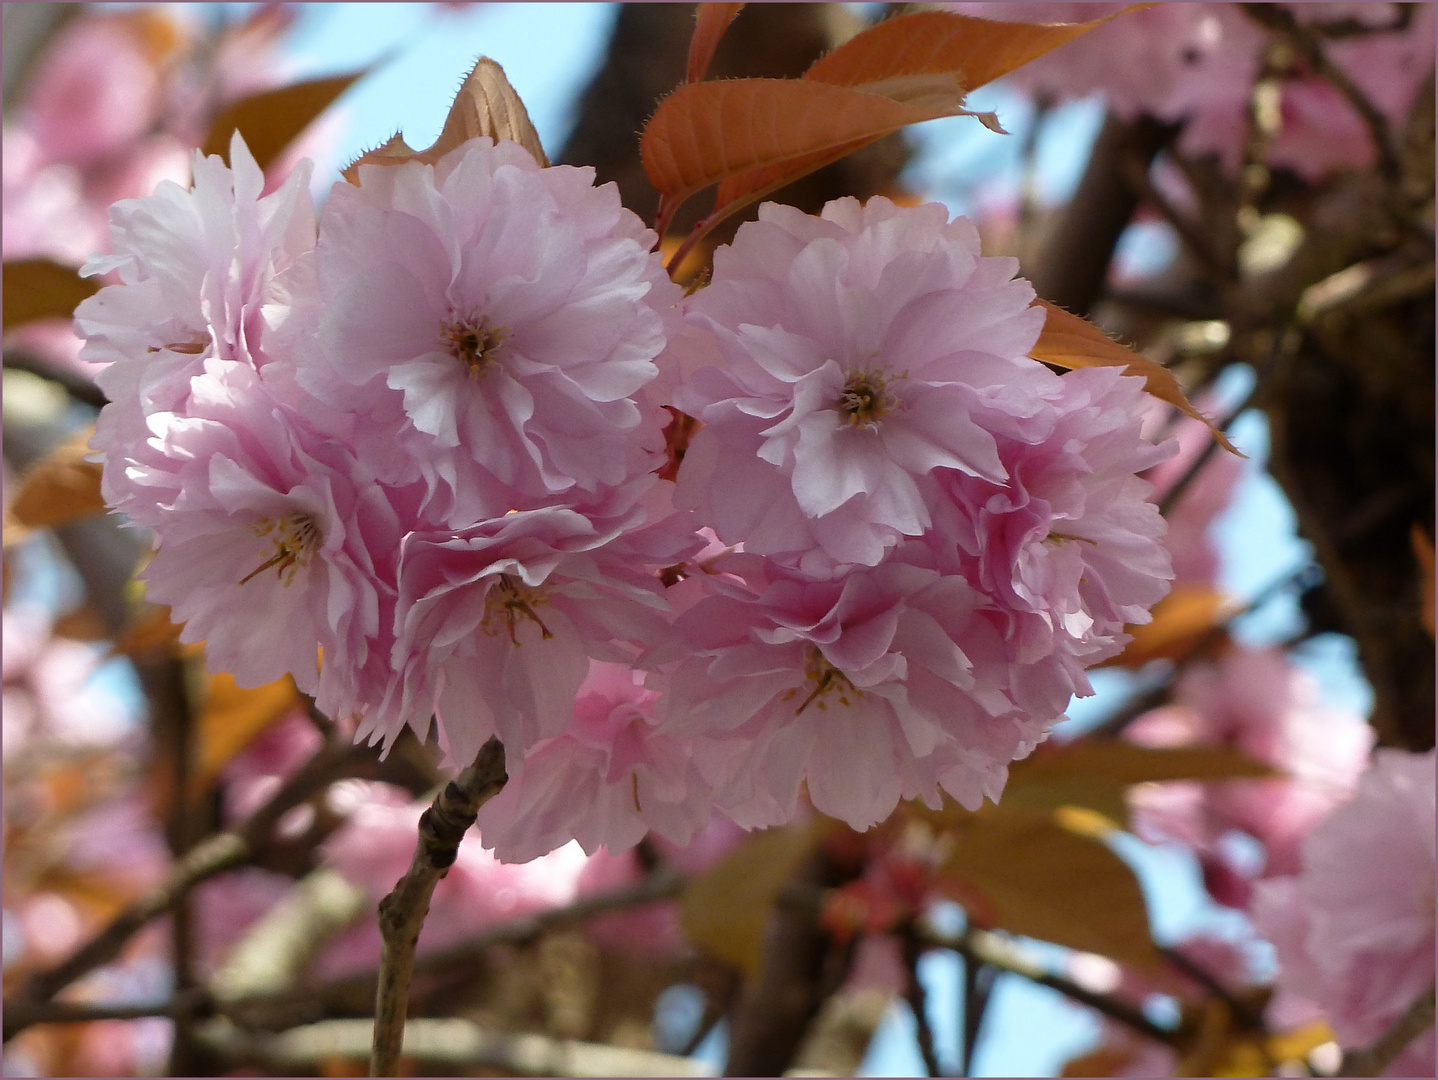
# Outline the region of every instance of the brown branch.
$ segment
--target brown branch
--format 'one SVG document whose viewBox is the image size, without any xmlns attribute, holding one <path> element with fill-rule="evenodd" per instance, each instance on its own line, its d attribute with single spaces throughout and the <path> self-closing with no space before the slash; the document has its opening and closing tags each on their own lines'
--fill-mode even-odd
<svg viewBox="0 0 1438 1080">
<path fill-rule="evenodd" d="M 26 372 L 54 383 L 62 388 L 77 402 L 99 409 L 108 404 L 108 399 L 93 381 L 80 372 L 60 367 L 37 354 L 22 350 L 12 349 L 3 353 L 3 365 L 5 369 Z"/>
<path fill-rule="evenodd" d="M 1137 161 L 1145 170 L 1156 154 L 1170 142 L 1179 128 L 1145 116 L 1129 124 L 1110 115 L 1105 121 L 1095 143 L 1082 180 L 1053 233 L 1033 265 L 1024 268 L 1039 296 L 1076 314 L 1087 315 L 1103 293 L 1108 269 L 1117 243 L 1138 204 L 1138 196 L 1124 181 L 1124 170 L 1134 167 L 1128 162 Z"/>
<path fill-rule="evenodd" d="M 271 834 L 280 817 L 320 787 L 329 783 L 346 763 L 369 752 L 367 747 L 331 742 L 316 752 L 311 759 L 238 829 L 216 834 L 194 846 L 173 866 L 160 886 L 126 906 L 105 928 L 62 963 L 49 970 L 38 972 L 5 1004 L 4 1039 L 8 1040 L 33 1021 L 27 1019 L 33 1007 L 48 1002 L 61 990 L 90 971 L 114 958 L 137 931 L 172 908 L 197 883 L 246 863 Z"/>
<path fill-rule="evenodd" d="M 592 1077 L 637 1076 L 709 1076 L 706 1066 L 685 1057 L 526 1033 L 498 1032 L 459 1018 L 409 1020 L 401 1030 L 411 1058 L 458 1071 L 471 1067 L 499 1070 L 498 1075 Z M 221 1019 L 197 1033 L 205 1048 L 227 1063 L 256 1065 L 272 1075 L 315 1075 L 325 1062 L 334 1058 L 363 1059 L 370 1046 L 370 1026 L 367 1020 L 339 1019 L 291 1029 L 278 1035 L 247 1032 Z"/>
<path fill-rule="evenodd" d="M 1087 1005 L 1139 1033 L 1170 1046 L 1176 1046 L 1178 1033 L 1155 1024 L 1138 1009 L 1124 1002 L 1087 989 L 1067 978 L 1049 973 L 1023 955 L 1019 949 L 992 932 L 979 930 L 967 930 L 957 935 L 943 934 L 922 923 L 918 927 L 919 936 L 926 944 L 956 951 L 969 963 L 988 965 L 998 970 L 1021 976 L 1037 984 L 1051 988 L 1080 1003 Z"/>
<path fill-rule="evenodd" d="M 905 997 L 914 1015 L 916 1027 L 916 1041 L 926 1068 L 926 1075 L 935 1077 L 943 1075 L 935 1049 L 933 1031 L 927 1015 L 927 994 L 919 975 L 918 965 L 923 943 L 910 920 L 901 930 L 899 936 L 903 951 L 903 957 L 908 976 L 905 991 Z"/>
<path fill-rule="evenodd" d="M 409 985 L 413 970 L 415 950 L 435 885 L 456 859 L 460 842 L 475 820 L 480 807 L 502 789 L 507 780 L 503 745 L 493 736 L 480 750 L 475 760 L 441 791 L 431 806 L 420 818 L 418 843 L 409 869 L 379 905 L 379 925 L 382 937 L 382 953 L 376 1000 L 371 1057 L 371 1076 L 396 1076 L 404 1039 Z"/>
<path fill-rule="evenodd" d="M 1370 1077 L 1381 1075 L 1409 1043 L 1433 1027 L 1435 1019 L 1435 989 L 1431 986 L 1376 1042 L 1364 1049 L 1345 1051 L 1337 1076 Z"/>
<path fill-rule="evenodd" d="M 1299 25 L 1291 13 L 1282 6 L 1258 3 L 1244 3 L 1239 6 L 1251 20 L 1279 34 L 1306 60 L 1316 74 L 1329 82 L 1348 102 L 1360 116 L 1369 129 L 1377 149 L 1380 169 L 1386 180 L 1397 182 L 1401 169 L 1394 149 L 1392 134 L 1388 121 L 1367 96 L 1328 56 L 1320 37 L 1309 28 Z"/>
</svg>

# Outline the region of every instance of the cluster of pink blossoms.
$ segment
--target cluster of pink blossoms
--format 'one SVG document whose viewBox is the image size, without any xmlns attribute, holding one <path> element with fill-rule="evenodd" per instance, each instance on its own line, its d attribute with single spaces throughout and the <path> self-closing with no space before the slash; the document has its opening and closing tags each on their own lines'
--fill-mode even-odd
<svg viewBox="0 0 1438 1080">
<path fill-rule="evenodd" d="M 1168 455 L 1141 437 L 1142 382 L 1106 368 L 1057 375 L 1029 357 L 1044 320 L 1013 259 L 982 258 L 975 229 L 939 207 L 839 200 L 817 217 L 771 204 L 717 256 L 712 284 L 688 298 L 664 275 L 651 232 L 584 168 L 542 168 L 517 144 L 475 138 L 436 162 L 360 166 L 355 185 L 337 184 L 316 224 L 304 168 L 272 194 L 238 136 L 228 166 L 197 156 L 190 190 L 170 184 L 112 210 L 113 254 L 86 265 L 120 277 L 78 308 L 75 322 L 110 400 L 97 427 L 107 501 L 158 540 L 145 580 L 211 661 L 249 686 L 289 673 L 323 710 L 387 745 L 408 725 L 463 765 L 492 734 L 505 742 L 511 783 L 480 817 L 484 839 L 503 859 L 530 859 L 575 837 L 589 850 L 629 846 L 649 829 L 684 844 L 717 807 L 748 828 L 792 818 L 804 785 L 815 808 L 862 828 L 885 818 L 900 798 L 998 798 L 1008 762 L 1029 752 L 1087 683 L 1083 669 L 1121 650 L 1124 624 L 1144 621 L 1172 575 L 1149 485 L 1135 475 Z M 686 451 L 673 436 L 668 405 L 703 422 Z"/>
</svg>

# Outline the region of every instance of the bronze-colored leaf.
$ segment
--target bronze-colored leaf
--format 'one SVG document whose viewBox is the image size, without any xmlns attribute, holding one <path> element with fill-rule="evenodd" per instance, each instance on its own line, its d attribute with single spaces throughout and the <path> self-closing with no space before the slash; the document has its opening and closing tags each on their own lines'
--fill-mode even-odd
<svg viewBox="0 0 1438 1080">
<path fill-rule="evenodd" d="M 3 264 L 3 329 L 47 318 L 72 318 L 74 307 L 100 289 L 99 283 L 79 276 L 78 270 L 44 259 L 6 260 Z"/>
<path fill-rule="evenodd" d="M 1138 783 L 1183 780 L 1214 781 L 1275 776 L 1276 770 L 1227 746 L 1144 747 L 1113 738 L 1081 738 L 1066 744 L 1044 743 L 1028 758 L 1012 764 L 1000 806 L 1041 808 L 1082 807 L 1102 814 L 1113 823 L 1121 826 L 1127 823 L 1126 789 Z"/>
<path fill-rule="evenodd" d="M 818 832 L 811 824 L 801 823 L 760 832 L 746 839 L 727 856 L 688 884 L 680 901 L 681 923 L 690 940 L 703 950 L 742 969 L 748 975 L 756 974 L 761 964 L 764 933 L 778 893 L 804 857 L 814 849 Z"/>
<path fill-rule="evenodd" d="M 55 636 L 81 641 L 94 642 L 106 639 L 109 635 L 107 627 L 93 607 L 87 604 L 57 619 L 52 628 Z"/>
<path fill-rule="evenodd" d="M 237 129 L 261 169 L 267 169 L 310 124 L 343 93 L 371 69 L 367 68 L 346 74 L 304 81 L 246 96 L 224 107 L 214 119 L 202 145 L 205 155 L 218 155 L 228 163 L 231 137 Z"/>
<path fill-rule="evenodd" d="M 206 680 L 205 700 L 200 710 L 197 725 L 199 743 L 195 768 L 190 779 L 189 795 L 193 798 L 208 789 L 226 763 L 243 749 L 267 727 L 287 712 L 304 704 L 290 676 L 253 688 L 241 688 L 230 674 L 213 672 Z"/>
<path fill-rule="evenodd" d="M 982 896 L 991 927 L 1102 955 L 1147 971 L 1161 970 L 1161 955 L 1152 943 L 1144 897 L 1132 869 L 1100 840 L 1066 827 L 1050 813 L 1030 807 L 989 805 L 974 814 L 960 810 L 947 818 L 946 830 L 953 838 L 952 850 L 941 868 L 940 880 L 953 875 Z"/>
<path fill-rule="evenodd" d="M 1218 429 L 1189 402 L 1177 380 L 1167 369 L 1115 341 L 1090 322 L 1042 299 L 1034 301 L 1045 310 L 1046 320 L 1038 341 L 1029 354 L 1035 359 L 1068 369 L 1101 366 L 1117 366 L 1127 368 L 1130 374 L 1145 377 L 1147 391 L 1155 397 L 1172 405 L 1208 426 L 1214 438 L 1227 450 L 1242 457 L 1223 432 Z"/>
<path fill-rule="evenodd" d="M 1422 623 L 1431 638 L 1435 637 L 1435 549 L 1420 526 L 1415 523 L 1412 527 L 1410 537 L 1413 550 L 1420 570 L 1421 610 Z"/>
<path fill-rule="evenodd" d="M 183 624 L 172 623 L 170 616 L 170 608 L 166 605 L 145 604 L 142 610 L 122 633 L 115 645 L 114 652 L 132 656 L 157 650 L 178 654 Z"/>
<path fill-rule="evenodd" d="M 9 509 L 15 522 L 30 528 L 52 527 L 106 511 L 100 488 L 102 464 L 85 460 L 93 428 L 88 428 L 64 442 L 25 473 Z"/>
<path fill-rule="evenodd" d="M 1151 611 L 1151 622 L 1125 627 L 1132 639 L 1120 654 L 1102 662 L 1099 666 L 1119 666 L 1137 668 L 1155 659 L 1179 660 L 1187 656 L 1212 631 L 1239 609 L 1218 590 L 1198 585 L 1180 585 L 1174 587 Z"/>
<path fill-rule="evenodd" d="M 352 184 L 358 184 L 357 170 L 362 165 L 393 165 L 415 160 L 432 165 L 446 154 L 472 138 L 486 136 L 496 141 L 509 139 L 522 145 L 542 167 L 549 163 L 526 109 L 498 64 L 482 56 L 457 93 L 440 134 L 434 143 L 422 151 L 413 150 L 398 133 L 382 145 L 360 156 L 342 171 L 343 177 Z"/>
<path fill-rule="evenodd" d="M 951 108 L 912 106 L 860 90 L 809 81 L 754 78 L 687 84 L 660 102 L 641 139 L 641 154 L 646 172 L 659 193 L 677 201 L 729 177 L 794 159 L 808 159 L 844 147 L 856 148 L 911 123 L 952 114 Z"/>
<path fill-rule="evenodd" d="M 525 106 L 497 62 L 482 56 L 459 90 L 440 135 L 431 147 L 417 155 L 420 160 L 432 163 L 470 139 L 486 135 L 495 141 L 510 140 L 522 145 L 542 167 L 550 164 Z"/>
<path fill-rule="evenodd" d="M 965 92 L 971 92 L 1117 16 L 1073 24 L 1011 23 L 973 17 L 946 11 L 922 11 L 889 18 L 861 32 L 814 63 L 805 73 L 803 79 L 849 86 L 859 86 L 899 77 L 941 73 L 958 76 Z"/>
<path fill-rule="evenodd" d="M 720 41 L 735 17 L 743 7 L 744 3 L 700 3 L 696 10 L 696 25 L 691 41 L 686 70 L 686 82 L 693 83 L 701 81 L 705 76 Z"/>
</svg>

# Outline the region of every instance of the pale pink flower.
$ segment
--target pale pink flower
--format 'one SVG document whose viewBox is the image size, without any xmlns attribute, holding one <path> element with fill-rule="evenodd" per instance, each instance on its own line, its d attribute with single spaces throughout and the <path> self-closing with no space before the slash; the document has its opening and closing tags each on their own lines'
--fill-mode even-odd
<svg viewBox="0 0 1438 1080">
<path fill-rule="evenodd" d="M 578 896 L 580 876 L 589 859 L 576 844 L 568 844 L 542 857 L 520 865 L 502 863 L 482 846 L 482 836 L 470 832 L 460 844 L 455 862 L 436 886 L 418 952 L 454 943 L 486 927 L 526 914 L 568 904 Z M 371 794 L 322 846 L 324 862 L 367 891 L 374 902 L 388 893 L 407 870 L 416 845 L 418 820 L 430 800 L 413 801 L 387 785 L 371 785 Z M 326 946 L 315 964 L 319 979 L 376 965 L 379 954 L 379 933 L 374 919 L 367 919 Z"/>
<path fill-rule="evenodd" d="M 159 549 L 144 572 L 151 600 L 171 605 L 173 619 L 185 624 L 182 641 L 205 641 L 210 666 L 231 672 L 242 686 L 254 686 L 291 673 L 302 689 L 320 694 L 338 716 L 363 695 L 354 683 L 367 666 L 388 661 L 400 524 L 386 493 L 365 474 L 342 444 L 312 431 L 296 411 L 272 399 L 259 372 L 245 362 L 209 358 L 204 373 L 191 379 L 185 414 L 156 413 L 146 420 L 152 435 L 144 444 L 107 457 L 106 471 L 122 469 L 134 495 L 122 505 L 128 515 L 155 531 Z M 319 669 L 320 650 L 324 657 L 323 681 Z"/>
<path fill-rule="evenodd" d="M 1381 1036 L 1435 980 L 1435 754 L 1378 749 L 1353 798 L 1312 830 L 1302 845 L 1302 865 L 1299 874 L 1258 884 L 1254 906 L 1255 926 L 1273 942 L 1279 955 L 1279 988 L 1322 1005 L 1341 1045 L 1363 1048 Z M 1394 1066 L 1419 1066 L 1431 1075 L 1434 1063 L 1434 1034 L 1431 1028 L 1411 1044 L 1408 1058 Z"/>
<path fill-rule="evenodd" d="M 745 570 L 753 592 L 730 588 L 691 607 L 676 622 L 684 644 L 664 700 L 665 729 L 694 739 L 694 760 L 717 789 L 716 804 L 749 829 L 792 820 L 803 781 L 816 808 L 861 830 L 887 817 L 901 797 L 922 796 L 935 803 L 940 785 L 972 809 L 1002 791 L 1008 761 L 1029 751 L 1055 717 L 1032 718 L 1019 713 L 982 665 L 1004 647 L 997 633 L 977 613 L 984 601 L 963 579 L 893 559 L 878 568 L 853 571 L 840 581 L 813 581 L 752 556 L 733 556 L 730 563 Z M 957 642 L 977 647 L 975 660 Z"/>
<path fill-rule="evenodd" d="M 306 370 L 302 377 L 321 398 L 370 383 L 402 401 L 404 424 L 371 435 L 414 457 L 436 493 L 452 500 L 446 522 L 456 528 L 575 489 L 592 494 L 655 466 L 636 460 L 633 442 L 642 417 L 633 395 L 658 373 L 653 361 L 666 344 L 668 312 L 681 296 L 651 249 L 654 236 L 620 203 L 615 186 L 593 187 L 593 170 L 560 166 L 542 169 L 517 143 L 470 140 L 433 165 L 361 166 L 358 186 L 339 185 L 326 204 L 317 254 L 318 341 L 330 363 Z"/>
<path fill-rule="evenodd" d="M 674 403 L 707 426 L 694 437 L 679 475 L 678 503 L 693 508 L 726 541 L 821 572 L 848 564 L 876 565 L 901 537 L 919 535 L 931 522 L 920 486 L 921 479 L 940 466 L 999 482 L 1006 479 L 987 417 L 1031 408 L 1026 379 L 1042 366 L 1027 357 L 1044 321 L 1027 282 L 1015 279 L 1016 259 L 981 257 L 977 231 L 967 219 L 951 222 L 940 204 L 905 209 L 877 196 L 863 206 L 851 198 L 829 203 L 818 218 L 772 202 L 761 207 L 759 221 L 742 225 L 732 244 L 716 252 L 713 281 L 688 301 L 685 318 L 712 334 L 712 362 L 691 374 Z"/>
<path fill-rule="evenodd" d="M 1319 704 L 1316 682 L 1279 650 L 1235 648 L 1215 662 L 1190 663 L 1175 686 L 1174 704 L 1149 712 L 1129 725 L 1126 736 L 1147 746 L 1173 746 L 1208 743 L 1234 747 L 1255 760 L 1275 766 L 1286 776 L 1204 785 L 1189 783 L 1147 785 L 1131 792 L 1137 831 L 1146 838 L 1190 843 L 1211 865 L 1207 871 L 1229 887 L 1227 899 L 1244 900 L 1243 890 L 1227 879 L 1220 865 L 1228 862 L 1216 846 L 1223 834 L 1237 828 L 1264 842 L 1267 855 L 1263 877 L 1296 872 L 1300 842 L 1310 829 L 1351 793 L 1368 759 L 1373 731 L 1356 713 Z"/>
<path fill-rule="evenodd" d="M 261 309 L 273 299 L 273 277 L 314 244 L 315 220 L 308 192 L 308 163 L 296 171 L 280 191 L 262 198 L 263 176 L 237 131 L 231 142 L 232 170 L 217 157 L 194 156 L 194 185 L 187 190 L 166 181 L 151 196 L 120 202 L 111 208 L 111 237 L 115 254 L 92 257 L 81 270 L 88 275 L 118 272 L 121 283 L 105 287 L 76 308 L 76 330 L 85 340 L 84 359 L 110 365 L 95 378 L 111 401 L 101 414 L 91 446 L 110 457 L 129 452 L 149 436 L 147 418 L 159 412 L 189 415 L 190 380 L 203 373 L 210 357 L 259 369 L 269 361 L 262 342 L 266 323 Z M 112 460 L 105 470 L 103 490 L 111 506 L 129 513 L 136 493 L 125 470 Z"/>
<path fill-rule="evenodd" d="M 390 679 L 383 698 L 367 710 L 357 735 L 390 744 L 407 723 L 423 738 L 434 715 L 441 744 L 457 765 L 467 764 L 490 735 L 497 734 L 512 754 L 524 753 L 539 740 L 561 734 L 571 719 L 576 693 L 588 673 L 590 659 L 627 663 L 668 633 L 667 606 L 659 573 L 700 547 L 681 515 L 650 524 L 644 495 L 659 482 L 647 475 L 590 503 L 511 512 L 461 529 L 406 534 L 398 558 L 398 592 Z"/>
<path fill-rule="evenodd" d="M 602 846 L 613 854 L 635 845 L 651 828 L 677 844 L 686 844 L 707 819 L 711 794 L 690 759 L 690 748 L 683 740 L 657 733 L 652 707 L 659 693 L 644 686 L 645 673 L 616 664 L 590 661 L 589 672 L 574 701 L 572 720 L 562 734 L 540 741 L 508 768 L 510 778 L 502 792 L 480 809 L 478 824 L 487 844 L 503 862 L 525 862 L 576 839 L 591 856 Z"/>
</svg>

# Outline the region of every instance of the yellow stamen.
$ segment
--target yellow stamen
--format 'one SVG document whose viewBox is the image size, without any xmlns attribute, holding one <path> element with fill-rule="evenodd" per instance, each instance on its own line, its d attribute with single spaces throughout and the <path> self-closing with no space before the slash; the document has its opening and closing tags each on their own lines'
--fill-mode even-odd
<svg viewBox="0 0 1438 1080">
<path fill-rule="evenodd" d="M 534 609 L 548 602 L 542 588 L 530 589 L 509 574 L 500 574 L 498 583 L 491 588 L 486 598 L 486 613 L 481 622 L 482 631 L 492 636 L 506 629 L 513 644 L 517 646 L 521 644 L 517 635 L 516 620 L 528 619 L 540 628 L 542 640 L 554 637 Z M 502 621 L 503 629 L 497 624 Z"/>
<path fill-rule="evenodd" d="M 447 351 L 465 364 L 472 379 L 478 379 L 494 361 L 496 353 L 503 341 L 506 333 L 503 328 L 492 329 L 485 320 L 473 316 L 466 318 L 457 318 L 441 327 L 440 342 Z"/>
<path fill-rule="evenodd" d="M 270 518 L 261 519 L 251 527 L 257 536 L 273 536 L 275 554 L 258 566 L 237 583 L 243 586 L 270 567 L 278 567 L 277 576 L 287 587 L 293 579 L 296 567 L 306 564 L 310 553 L 322 540 L 318 525 L 307 513 L 281 516 L 277 521 Z"/>
</svg>

